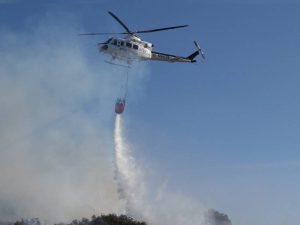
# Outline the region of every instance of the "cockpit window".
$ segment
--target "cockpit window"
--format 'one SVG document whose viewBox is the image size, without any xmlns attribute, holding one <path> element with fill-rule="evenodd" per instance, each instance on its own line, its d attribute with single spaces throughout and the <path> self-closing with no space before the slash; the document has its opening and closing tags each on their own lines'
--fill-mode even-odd
<svg viewBox="0 0 300 225">
<path fill-rule="evenodd" d="M 113 41 L 113 45 L 117 45 L 117 40 L 115 38 Z"/>
<path fill-rule="evenodd" d="M 111 42 L 113 38 L 109 38 L 106 43 L 111 43 Z"/>
</svg>

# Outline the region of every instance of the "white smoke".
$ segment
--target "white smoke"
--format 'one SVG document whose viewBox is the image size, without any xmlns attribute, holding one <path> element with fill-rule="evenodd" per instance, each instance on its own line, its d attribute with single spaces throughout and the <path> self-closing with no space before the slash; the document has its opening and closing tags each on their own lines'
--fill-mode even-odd
<svg viewBox="0 0 300 225">
<path fill-rule="evenodd" d="M 0 156 L 0 220 L 11 220 L 38 217 L 51 223 L 66 221 L 76 218 L 89 217 L 94 214 L 109 213 L 122 213 L 122 205 L 118 199 L 117 187 L 114 181 L 113 153 L 112 124 L 114 112 L 114 102 L 118 95 L 124 80 L 123 71 L 119 69 L 112 69 L 112 65 L 104 64 L 101 55 L 97 53 L 95 40 L 78 37 L 79 30 L 76 19 L 69 15 L 49 15 L 43 19 L 39 19 L 37 23 L 31 21 L 24 31 L 14 31 L 8 28 L 0 27 Z M 129 86 L 142 86 L 144 72 L 139 76 L 135 76 L 133 69 Z M 132 88 L 136 94 L 140 90 Z"/>
</svg>

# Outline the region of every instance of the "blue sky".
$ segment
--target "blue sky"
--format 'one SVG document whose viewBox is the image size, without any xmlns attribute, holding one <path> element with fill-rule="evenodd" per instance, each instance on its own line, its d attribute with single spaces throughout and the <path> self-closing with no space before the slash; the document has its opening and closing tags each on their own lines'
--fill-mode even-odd
<svg viewBox="0 0 300 225">
<path fill-rule="evenodd" d="M 56 15 L 55 24 L 72 22 L 73 31 L 100 32 L 113 32 L 124 31 L 107 13 L 107 9 L 114 12 L 132 29 L 143 29 L 186 24 L 190 24 L 188 28 L 143 35 L 143 39 L 153 43 L 157 51 L 186 56 L 194 51 L 193 40 L 198 40 L 207 55 L 207 61 L 200 61 L 196 64 L 176 64 L 156 62 L 145 63 L 147 75 L 140 84 L 140 88 L 129 90 L 128 104 L 124 114 L 129 139 L 139 160 L 151 171 L 149 176 L 155 177 L 163 183 L 166 179 L 170 189 L 184 193 L 209 207 L 217 209 L 228 214 L 234 224 L 296 224 L 300 203 L 300 183 L 299 179 L 300 167 L 300 105 L 299 75 L 300 43 L 300 2 L 295 0 L 259 1 L 203 1 L 68 1 L 0 1 L 0 29 L 27 36 L 39 22 Z M 82 41 L 81 48 L 87 61 L 96 64 L 105 58 L 96 52 L 95 44 L 108 37 L 80 37 L 62 33 L 68 39 L 73 38 Z M 112 126 L 114 115 L 112 110 L 105 123 L 107 127 Z M 86 107 L 94 107 L 87 99 Z M 97 117 L 91 111 L 89 116 Z M 51 27 L 55 32 L 55 25 Z"/>
</svg>

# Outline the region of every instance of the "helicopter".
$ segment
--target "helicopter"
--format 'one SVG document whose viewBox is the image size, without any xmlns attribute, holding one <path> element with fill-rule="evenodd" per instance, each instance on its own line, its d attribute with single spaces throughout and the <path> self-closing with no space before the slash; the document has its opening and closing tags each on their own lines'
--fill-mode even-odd
<svg viewBox="0 0 300 225">
<path fill-rule="evenodd" d="M 135 61 L 143 61 L 150 60 L 172 62 L 183 62 L 194 63 L 196 62 L 195 58 L 200 54 L 204 60 L 205 58 L 204 53 L 196 41 L 194 43 L 196 47 L 196 51 L 186 57 L 157 52 L 153 50 L 154 46 L 152 43 L 143 40 L 137 35 L 143 33 L 148 33 L 161 31 L 182 28 L 186 27 L 189 25 L 184 25 L 168 27 L 153 29 L 145 30 L 131 31 L 116 15 L 109 11 L 108 12 L 125 30 L 125 32 L 115 33 L 83 33 L 78 35 L 111 35 L 122 34 L 126 35 L 124 38 L 114 37 L 109 38 L 106 42 L 96 44 L 99 52 L 112 56 L 110 64 L 116 64 L 112 62 L 117 59 L 130 65 Z"/>
</svg>

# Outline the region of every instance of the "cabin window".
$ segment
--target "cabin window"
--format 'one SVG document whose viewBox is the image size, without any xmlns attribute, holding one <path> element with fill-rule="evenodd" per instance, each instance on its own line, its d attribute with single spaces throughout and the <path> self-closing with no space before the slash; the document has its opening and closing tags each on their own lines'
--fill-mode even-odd
<svg viewBox="0 0 300 225">
<path fill-rule="evenodd" d="M 137 50 L 138 50 L 138 45 L 135 45 L 134 43 L 133 48 Z"/>
<path fill-rule="evenodd" d="M 113 45 L 117 45 L 117 40 L 115 39 L 114 38 Z"/>
<path fill-rule="evenodd" d="M 130 48 L 132 47 L 132 44 L 127 42 L 126 41 L 126 46 Z"/>
<path fill-rule="evenodd" d="M 121 46 L 124 46 L 124 41 L 121 41 Z"/>
</svg>

